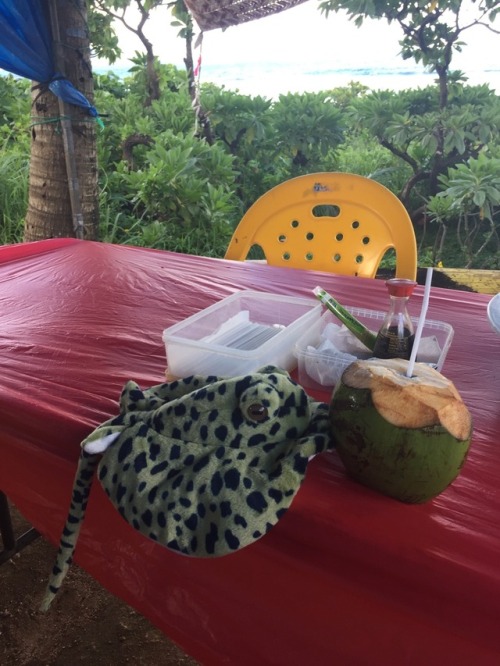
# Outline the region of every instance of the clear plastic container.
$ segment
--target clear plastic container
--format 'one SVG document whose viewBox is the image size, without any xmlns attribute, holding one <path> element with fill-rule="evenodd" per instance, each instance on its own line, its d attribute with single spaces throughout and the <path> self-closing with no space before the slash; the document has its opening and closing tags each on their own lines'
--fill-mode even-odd
<svg viewBox="0 0 500 666">
<path fill-rule="evenodd" d="M 330 349 L 318 349 L 324 340 L 327 326 L 332 325 L 340 326 L 340 321 L 328 310 L 297 340 L 295 348 L 298 364 L 298 381 L 303 387 L 318 390 L 332 390 L 347 366 L 357 358 L 369 358 L 374 355 L 366 348 L 344 327 L 340 332 L 343 337 L 342 354 L 338 354 Z M 441 371 L 455 332 L 450 324 L 439 321 L 427 320 L 424 325 L 416 361 L 429 363 L 439 371 Z M 385 312 L 352 307 L 345 308 L 370 330 L 376 333 L 379 329 L 386 316 Z M 414 328 L 418 323 L 418 318 L 411 317 Z"/>
<path fill-rule="evenodd" d="M 303 298 L 249 291 L 242 291 L 232 295 L 188 318 L 164 330 L 163 335 L 166 350 L 168 375 L 172 377 L 184 377 L 194 374 L 230 377 L 252 372 L 265 365 L 272 364 L 291 372 L 298 364 L 293 347 L 300 336 L 321 317 L 322 307 L 315 298 Z"/>
</svg>

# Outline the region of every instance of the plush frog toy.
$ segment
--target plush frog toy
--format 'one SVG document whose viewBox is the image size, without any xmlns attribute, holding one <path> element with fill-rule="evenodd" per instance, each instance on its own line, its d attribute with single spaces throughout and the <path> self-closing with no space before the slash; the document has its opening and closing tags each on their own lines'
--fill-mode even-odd
<svg viewBox="0 0 500 666">
<path fill-rule="evenodd" d="M 143 391 L 133 382 L 127 382 L 120 399 L 120 414 L 97 428 L 82 444 L 69 513 L 61 538 L 59 550 L 42 608 L 47 609 L 59 588 L 71 562 L 95 471 L 107 495 L 122 517 L 144 535 L 170 549 L 189 556 L 210 557 L 226 555 L 254 542 L 270 530 L 289 507 L 304 477 L 308 460 L 331 445 L 326 404 L 313 401 L 283 370 L 270 366 L 251 374 L 229 379 L 195 376 L 155 386 Z"/>
</svg>

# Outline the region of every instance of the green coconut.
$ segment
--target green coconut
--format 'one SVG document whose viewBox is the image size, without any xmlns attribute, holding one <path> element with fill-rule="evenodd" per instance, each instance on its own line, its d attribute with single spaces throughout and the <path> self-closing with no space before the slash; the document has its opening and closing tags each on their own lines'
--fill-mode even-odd
<svg viewBox="0 0 500 666">
<path fill-rule="evenodd" d="M 465 461 L 469 449 L 472 431 L 471 416 L 453 383 L 431 367 L 424 364 L 415 364 L 412 376 L 406 377 L 408 361 L 400 359 L 371 359 L 364 361 L 356 361 L 345 370 L 333 393 L 330 408 L 330 422 L 338 453 L 349 475 L 360 483 L 387 495 L 407 503 L 423 503 L 438 495 L 457 477 Z"/>
</svg>

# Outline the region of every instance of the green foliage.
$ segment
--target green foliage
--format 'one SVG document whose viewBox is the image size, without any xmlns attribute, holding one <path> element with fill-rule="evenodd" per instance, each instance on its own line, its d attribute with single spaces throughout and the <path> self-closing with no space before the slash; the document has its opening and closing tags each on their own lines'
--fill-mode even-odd
<svg viewBox="0 0 500 666">
<path fill-rule="evenodd" d="M 500 245 L 500 159 L 490 157 L 485 153 L 481 153 L 477 159 L 469 159 L 466 164 L 459 164 L 440 177 L 443 190 L 428 202 L 429 219 L 441 226 L 441 234 L 453 226 L 458 244 L 467 260 L 466 267 L 476 266 L 494 268 L 500 267 L 498 252 Z M 490 251 L 486 259 L 481 255 L 488 247 Z M 496 257 L 492 262 L 491 256 Z"/>
<path fill-rule="evenodd" d="M 125 79 L 119 76 L 114 71 L 108 71 L 107 73 L 103 74 L 94 73 L 93 77 L 94 83 L 94 93 L 101 108 L 108 105 L 112 105 L 114 101 L 123 99 L 130 91 L 130 89 Z"/>
<path fill-rule="evenodd" d="M 355 128 L 368 128 L 376 138 L 380 141 L 384 139 L 387 135 L 387 124 L 395 117 L 401 116 L 407 112 L 407 105 L 403 95 L 387 90 L 380 90 L 364 96 L 354 101 L 350 109 L 351 119 Z"/>
<path fill-rule="evenodd" d="M 500 114 L 500 98 L 486 86 L 476 86 L 468 88 L 454 89 L 445 108 L 439 108 L 437 90 L 430 87 L 422 90 L 401 92 L 381 91 L 366 95 L 353 102 L 350 112 L 355 128 L 363 127 L 369 130 L 379 143 L 405 166 L 406 181 L 399 190 L 404 202 L 411 211 L 418 209 L 427 197 L 435 195 L 439 189 L 439 177 L 451 166 L 466 162 L 470 158 L 476 157 L 485 147 L 498 142 L 499 130 L 497 119 Z"/>
<path fill-rule="evenodd" d="M 500 159 L 492 159 L 482 152 L 477 159 L 469 159 L 467 164 L 460 164 L 449 170 L 447 175 L 440 178 L 444 189 L 438 196 L 445 197 L 453 202 L 453 207 L 465 213 L 477 212 L 481 219 L 493 220 L 494 216 L 500 212 Z"/>
<path fill-rule="evenodd" d="M 271 100 L 260 96 L 252 97 L 218 87 L 213 84 L 202 84 L 201 99 L 203 106 L 210 115 L 212 128 L 218 139 L 224 143 L 231 154 L 236 155 L 239 151 L 249 147 L 251 153 L 255 144 L 265 139 L 267 128 L 267 116 L 272 104 Z"/>
<path fill-rule="evenodd" d="M 0 243 L 5 244 L 22 241 L 24 218 L 26 213 L 28 184 L 29 158 L 29 113 L 30 109 L 29 82 L 15 78 L 11 75 L 0 76 Z"/>
<path fill-rule="evenodd" d="M 276 160 L 276 149 L 270 115 L 272 101 L 261 96 L 251 97 L 221 88 L 211 84 L 204 84 L 201 88 L 201 103 L 209 116 L 214 137 L 234 159 L 236 194 L 239 204 L 238 219 L 257 197 L 274 184 Z"/>
<path fill-rule="evenodd" d="M 219 144 L 211 146 L 195 136 L 195 117 L 187 90 L 185 73 L 170 65 L 160 65 L 158 70 L 162 89 L 161 97 L 148 106 L 143 105 L 147 93 L 144 72 L 145 62 L 138 56 L 124 81 L 118 83 L 113 76 L 98 77 L 96 104 L 107 117 L 104 131 L 100 133 L 98 146 L 101 169 L 101 230 L 103 238 L 116 242 L 220 256 L 225 252 L 232 230 L 232 225 L 239 216 L 238 202 L 234 194 L 235 175 L 232 156 Z"/>
<path fill-rule="evenodd" d="M 88 16 L 88 20 L 89 34 L 92 35 L 93 50 L 96 56 L 107 60 L 111 63 L 114 63 L 121 53 L 117 36 L 113 28 L 111 16 L 103 13 L 92 2 L 89 7 Z"/>
<path fill-rule="evenodd" d="M 176 0 L 173 2 L 167 2 L 171 8 L 171 12 L 174 19 L 170 24 L 174 27 L 179 27 L 178 36 L 184 40 L 188 40 L 192 39 L 194 29 L 192 17 L 183 0 Z"/>
<path fill-rule="evenodd" d="M 160 65 L 159 72 L 163 92 L 161 98 L 152 102 L 150 106 L 144 107 L 144 100 L 147 95 L 144 67 L 133 65 L 128 76 L 122 80 L 111 73 L 96 76 L 95 103 L 105 120 L 105 129 L 99 134 L 98 148 L 99 164 L 108 166 L 123 159 L 123 145 L 127 138 L 133 135 L 141 135 L 153 138 L 167 127 L 178 133 L 194 133 L 194 115 L 187 92 L 185 74 L 181 72 L 171 65 Z M 134 158 L 140 163 L 142 153 L 140 149 L 134 151 Z"/>
<path fill-rule="evenodd" d="M 23 236 L 24 219 L 26 212 L 28 185 L 29 161 L 27 154 L 11 147 L 8 151 L 0 150 L 0 244 L 6 244 L 20 242 Z"/>
<path fill-rule="evenodd" d="M 272 121 L 278 139 L 277 146 L 284 157 L 290 159 L 291 173 L 296 176 L 311 170 L 311 164 L 325 164 L 320 170 L 327 170 L 334 162 L 336 150 L 343 140 L 345 127 L 342 113 L 332 102 L 327 92 L 280 95 L 278 101 L 272 106 Z"/>
<path fill-rule="evenodd" d="M 156 61 L 155 66 L 156 72 L 158 76 L 160 87 L 163 93 L 171 92 L 176 93 L 181 91 L 187 96 L 187 75 L 185 71 L 181 71 L 173 65 L 169 64 L 163 64 Z M 140 96 L 142 100 L 146 99 L 149 93 L 148 86 L 147 55 L 136 51 L 134 55 L 130 60 L 132 64 L 128 71 L 133 78 L 131 82 L 135 94 Z"/>
<path fill-rule="evenodd" d="M 409 167 L 402 166 L 397 158 L 384 148 L 380 144 L 366 129 L 358 132 L 351 132 L 344 143 L 339 146 L 337 157 L 336 170 L 343 172 L 349 172 L 375 179 L 393 192 L 399 192 L 410 174 Z"/>
<path fill-rule="evenodd" d="M 203 141 L 189 135 L 175 134 L 171 129 L 157 135 L 151 147 L 146 147 L 141 160 L 141 168 L 131 171 L 123 161 L 117 164 L 114 172 L 107 175 L 103 205 L 106 212 L 103 232 L 108 236 L 112 235 L 114 241 L 181 251 L 191 251 L 198 246 L 198 253 L 219 256 L 225 252 L 232 230 L 233 213 L 235 206 L 234 198 L 230 186 L 233 180 L 232 159 L 220 146 L 209 146 Z"/>
<path fill-rule="evenodd" d="M 369 90 L 369 88 L 360 82 L 350 81 L 346 87 L 337 87 L 328 92 L 328 101 L 341 111 L 346 111 L 352 104 L 355 100 L 367 94 Z"/>
<path fill-rule="evenodd" d="M 30 84 L 27 80 L 17 78 L 10 74 L 0 76 L 0 122 L 5 134 L 6 129 L 16 133 L 25 130 L 29 116 L 30 108 L 30 100 L 29 96 Z"/>
<path fill-rule="evenodd" d="M 232 175 L 231 166 L 233 161 L 219 146 L 209 146 L 204 142 L 197 139 L 176 134 L 168 130 L 156 138 L 153 148 L 147 151 L 146 160 L 149 165 L 140 171 L 130 172 L 125 179 L 132 184 L 133 199 L 149 217 L 178 223 L 183 226 L 192 227 L 199 218 L 200 212 L 211 210 L 210 201 L 216 204 L 212 212 L 216 220 L 220 209 L 218 199 L 222 199 L 224 187 Z"/>
<path fill-rule="evenodd" d="M 256 198 L 275 185 L 282 181 L 305 172 L 330 170 L 335 166 L 336 150 L 343 138 L 343 111 L 337 107 L 330 92 L 282 95 L 277 102 L 258 96 L 254 98 L 211 85 L 202 86 L 201 97 L 203 107 L 209 114 L 214 135 L 234 157 L 234 167 L 237 173 L 237 194 L 241 204 L 240 210 L 241 214 L 254 202 Z M 349 94 L 356 96 L 357 91 Z"/>
</svg>

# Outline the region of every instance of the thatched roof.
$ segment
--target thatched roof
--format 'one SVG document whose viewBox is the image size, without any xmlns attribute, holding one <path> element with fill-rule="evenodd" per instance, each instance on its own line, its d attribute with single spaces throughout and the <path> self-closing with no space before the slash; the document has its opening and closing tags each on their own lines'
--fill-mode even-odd
<svg viewBox="0 0 500 666">
<path fill-rule="evenodd" d="M 274 14 L 301 4 L 307 0 L 238 0 L 234 1 L 226 0 L 184 0 L 201 30 L 205 31 L 218 28 L 225 28 Z"/>
</svg>

